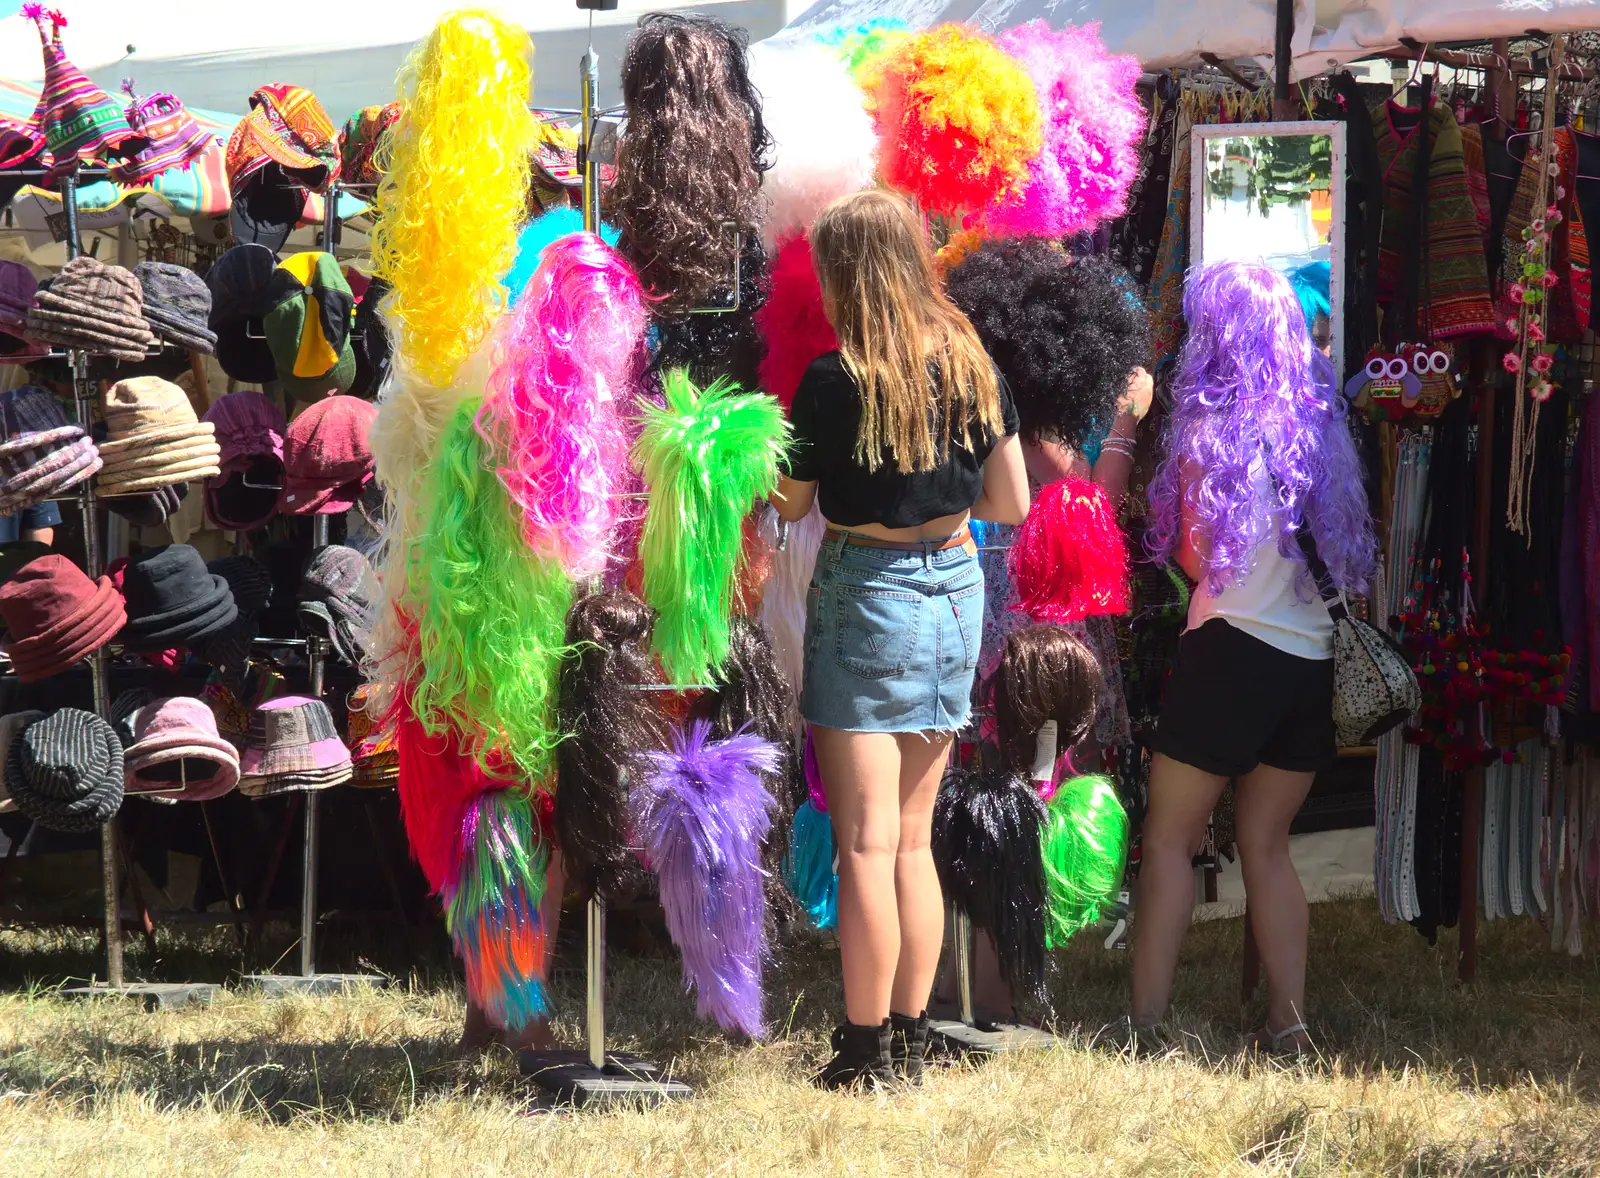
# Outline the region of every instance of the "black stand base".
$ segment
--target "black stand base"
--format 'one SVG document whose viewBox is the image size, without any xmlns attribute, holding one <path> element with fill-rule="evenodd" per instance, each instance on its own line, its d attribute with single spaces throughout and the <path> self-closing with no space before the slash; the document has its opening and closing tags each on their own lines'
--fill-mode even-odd
<svg viewBox="0 0 1600 1178">
<path fill-rule="evenodd" d="M 310 975 L 290 975 L 258 974 L 244 975 L 241 980 L 243 986 L 259 988 L 267 997 L 279 998 L 294 995 L 322 996 L 346 993 L 364 987 L 379 989 L 387 986 L 389 979 L 381 975 L 319 973 Z"/>
<path fill-rule="evenodd" d="M 986 1023 L 979 1026 L 970 1026 L 957 1019 L 932 1019 L 930 1023 L 929 1052 L 934 1055 L 961 1056 L 988 1056 L 1018 1051 L 1047 1050 L 1059 1043 L 1057 1036 L 1027 1025 L 1006 1023 Z"/>
<path fill-rule="evenodd" d="M 210 1005 L 221 987 L 206 983 L 132 983 L 117 987 L 96 983 L 88 985 L 65 987 L 60 991 L 63 997 L 81 999 L 125 998 L 139 1001 L 147 1011 L 163 1010 L 176 1010 L 193 1004 Z"/>
<path fill-rule="evenodd" d="M 657 1065 L 627 1053 L 613 1052 L 606 1055 L 606 1068 L 593 1068 L 586 1051 L 533 1051 L 519 1052 L 518 1062 L 521 1073 L 543 1091 L 550 1105 L 577 1108 L 601 1107 L 622 1104 L 651 1108 L 692 1095 L 692 1089 L 680 1081 L 666 1078 Z"/>
</svg>

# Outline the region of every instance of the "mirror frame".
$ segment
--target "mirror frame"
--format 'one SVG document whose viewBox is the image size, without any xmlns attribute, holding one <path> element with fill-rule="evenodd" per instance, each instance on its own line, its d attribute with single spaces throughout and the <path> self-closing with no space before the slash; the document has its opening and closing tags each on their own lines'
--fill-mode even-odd
<svg viewBox="0 0 1600 1178">
<path fill-rule="evenodd" d="M 1345 379 L 1344 364 L 1345 315 L 1344 306 L 1346 165 L 1346 125 L 1343 121 L 1320 120 L 1297 122 L 1238 123 L 1195 125 L 1192 130 L 1190 192 L 1190 267 L 1197 266 L 1205 260 L 1203 249 L 1205 162 L 1205 147 L 1208 140 L 1226 138 L 1255 138 L 1296 135 L 1328 135 L 1331 140 L 1331 200 L 1330 253 L 1331 356 L 1340 390 Z"/>
</svg>

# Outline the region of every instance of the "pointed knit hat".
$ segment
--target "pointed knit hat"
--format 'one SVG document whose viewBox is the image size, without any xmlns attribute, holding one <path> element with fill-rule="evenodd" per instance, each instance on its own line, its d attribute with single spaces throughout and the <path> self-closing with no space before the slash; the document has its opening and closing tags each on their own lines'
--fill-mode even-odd
<svg viewBox="0 0 1600 1178">
<path fill-rule="evenodd" d="M 148 139 L 133 129 L 118 104 L 64 56 L 59 30 L 67 24 L 65 17 L 53 10 L 47 13 L 41 3 L 24 4 L 22 14 L 36 24 L 42 41 L 45 75 L 35 119 L 44 136 L 56 172 L 66 172 L 78 161 L 106 160 L 110 157 L 131 157 L 148 146 Z M 47 33 L 45 21 L 52 27 Z"/>
</svg>

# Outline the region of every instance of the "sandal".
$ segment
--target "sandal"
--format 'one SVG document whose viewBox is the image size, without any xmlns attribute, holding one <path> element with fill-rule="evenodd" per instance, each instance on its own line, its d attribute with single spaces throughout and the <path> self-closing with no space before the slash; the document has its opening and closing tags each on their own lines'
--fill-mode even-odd
<svg viewBox="0 0 1600 1178">
<path fill-rule="evenodd" d="M 1104 1027 L 1089 1039 L 1090 1048 L 1139 1059 L 1155 1059 L 1181 1055 L 1183 1050 L 1156 1024 L 1141 1026 L 1133 1023 L 1130 1016 L 1124 1016 L 1116 1022 Z"/>
<path fill-rule="evenodd" d="M 1275 1032 L 1268 1028 L 1264 1028 L 1252 1037 L 1246 1049 L 1274 1059 L 1289 1062 L 1300 1060 L 1311 1054 L 1309 1028 L 1304 1022 L 1298 1022 Z"/>
</svg>

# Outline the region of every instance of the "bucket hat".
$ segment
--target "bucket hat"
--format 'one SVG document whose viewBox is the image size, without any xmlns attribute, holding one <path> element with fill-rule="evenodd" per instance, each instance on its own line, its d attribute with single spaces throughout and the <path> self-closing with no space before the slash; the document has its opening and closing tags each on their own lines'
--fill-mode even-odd
<svg viewBox="0 0 1600 1178">
<path fill-rule="evenodd" d="M 80 437 L 74 441 L 45 450 L 40 460 L 0 482 L 0 514 L 9 515 L 57 495 L 87 480 L 99 470 L 101 462 L 94 443 L 88 437 Z"/>
<path fill-rule="evenodd" d="M 331 253 L 306 251 L 285 259 L 277 269 L 282 276 L 274 282 L 275 301 L 263 319 L 263 330 L 274 358 L 276 375 L 287 395 L 303 401 L 349 390 L 355 376 L 355 359 L 350 340 L 354 302 L 351 290 Z"/>
<path fill-rule="evenodd" d="M 68 832 L 86 832 L 98 828 L 115 815 L 123 800 L 123 749 L 110 723 L 91 712 L 65 707 L 27 724 L 11 741 L 5 766 L 6 788 L 21 810 L 47 829 Z"/>
<path fill-rule="evenodd" d="M 106 393 L 101 404 L 109 435 L 98 447 L 104 464 L 99 476 L 99 489 L 108 495 L 147 491 L 173 484 L 211 477 L 219 472 L 220 447 L 216 444 L 214 424 L 199 421 L 185 391 L 170 382 L 155 376 L 138 376 L 115 383 Z"/>
<path fill-rule="evenodd" d="M 124 751 L 126 794 L 155 793 L 193 801 L 213 800 L 236 788 L 240 769 L 238 751 L 219 735 L 215 715 L 205 702 L 193 697 L 180 696 L 152 700 L 133 713 L 128 722 L 133 740 Z"/>
<path fill-rule="evenodd" d="M 374 462 L 369 443 L 370 430 L 378 410 L 374 404 L 354 397 L 337 395 L 312 403 L 291 422 L 284 442 L 285 476 L 278 509 L 287 514 L 334 514 L 350 510 L 374 475 Z"/>
<path fill-rule="evenodd" d="M 178 510 L 188 491 L 188 483 L 180 482 L 147 492 L 123 495 L 108 499 L 106 503 L 109 510 L 117 514 L 136 527 L 158 527 Z"/>
<path fill-rule="evenodd" d="M 17 812 L 18 806 L 5 787 L 5 766 L 8 760 L 11 743 L 22 728 L 45 715 L 44 711 L 28 710 L 0 716 L 0 814 Z"/>
<path fill-rule="evenodd" d="M 75 486 L 93 475 L 100 465 L 96 449 L 79 426 L 69 423 L 56 396 L 40 386 L 29 385 L 0 393 L 0 514 L 11 514 Z"/>
<path fill-rule="evenodd" d="M 270 604 L 274 587 L 269 571 L 256 559 L 247 555 L 234 555 L 207 562 L 208 571 L 223 578 L 227 583 L 241 611 L 260 612 Z"/>
<path fill-rule="evenodd" d="M 23 263 L 11 260 L 0 260 L 0 329 L 17 337 L 23 332 L 28 311 L 32 308 L 38 285 L 37 280 L 30 269 Z"/>
<path fill-rule="evenodd" d="M 187 645 L 221 631 L 238 617 L 238 609 L 226 580 L 208 570 L 198 552 L 190 545 L 172 544 L 149 550 L 130 559 L 123 572 L 122 591 L 127 604 L 128 621 L 121 634 L 122 645 L 134 650 L 160 650 Z"/>
<path fill-rule="evenodd" d="M 340 738 L 327 705 L 322 700 L 301 696 L 284 696 L 261 704 L 251 716 L 251 729 L 241 761 L 240 792 L 255 798 L 287 792 L 320 790 L 352 779 L 353 771 L 349 750 Z"/>
<path fill-rule="evenodd" d="M 71 259 L 54 278 L 40 285 L 25 322 L 27 338 L 131 361 L 143 361 L 158 342 L 143 315 L 143 293 L 136 275 L 123 267 L 107 265 L 86 254 Z"/>
<path fill-rule="evenodd" d="M 42 5 L 34 4 L 24 8 L 24 14 L 35 22 L 43 46 L 44 80 L 34 120 L 44 137 L 52 163 L 51 177 L 66 173 L 79 162 L 132 158 L 148 146 L 148 139 L 129 124 L 123 111 L 105 91 L 91 82 L 64 54 L 59 30 L 67 23 L 57 12 L 44 12 Z M 48 20 L 52 27 L 47 33 L 44 23 Z"/>
<path fill-rule="evenodd" d="M 274 285 L 279 279 L 275 251 L 263 244 L 250 243 L 235 245 L 220 256 L 205 276 L 212 298 L 209 326 L 216 336 L 217 362 L 230 377 L 246 383 L 263 383 L 276 378 L 276 368 L 262 328 L 262 319 L 273 304 Z"/>
<path fill-rule="evenodd" d="M 314 554 L 303 577 L 298 611 L 302 630 L 329 640 L 339 658 L 349 665 L 359 666 L 375 619 L 377 583 L 371 564 L 360 552 L 342 545 L 326 545 Z"/>
<path fill-rule="evenodd" d="M 93 581 L 66 557 L 54 552 L 28 562 L 0 587 L 0 615 L 11 635 L 5 649 L 21 683 L 37 682 L 63 672 L 111 640 L 127 619 L 123 602 L 109 576 Z"/>
<path fill-rule="evenodd" d="M 204 280 L 190 269 L 170 263 L 145 261 L 137 264 L 133 270 L 141 285 L 143 313 L 153 332 L 163 340 L 209 356 L 215 352 L 216 336 L 208 325 L 211 306 L 211 293 Z"/>
<path fill-rule="evenodd" d="M 0 543 L 0 584 L 7 582 L 27 564 L 40 557 L 51 554 L 53 550 L 50 546 L 37 541 L 19 541 Z"/>
<path fill-rule="evenodd" d="M 118 182 L 129 185 L 139 185 L 170 170 L 183 168 L 204 152 L 211 142 L 212 136 L 203 131 L 181 101 L 171 94 L 158 92 L 139 98 L 134 90 L 132 79 L 126 79 L 121 86 L 131 101 L 124 111 L 124 118 L 130 127 L 145 138 L 146 144 L 127 162 L 112 168 L 112 175 Z"/>
</svg>

